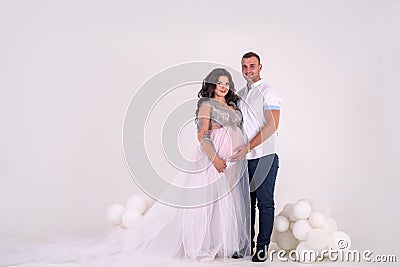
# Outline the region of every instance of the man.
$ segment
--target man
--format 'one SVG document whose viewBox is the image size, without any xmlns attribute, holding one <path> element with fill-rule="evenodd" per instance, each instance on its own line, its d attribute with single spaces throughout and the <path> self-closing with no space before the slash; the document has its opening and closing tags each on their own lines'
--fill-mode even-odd
<svg viewBox="0 0 400 267">
<path fill-rule="evenodd" d="M 230 161 L 236 161 L 246 156 L 248 160 L 248 171 L 250 180 L 251 212 L 251 230 L 252 254 L 256 246 L 256 250 L 252 258 L 252 262 L 261 262 L 266 260 L 267 253 L 274 222 L 274 194 L 275 182 L 279 166 L 279 160 L 278 156 L 275 152 L 276 131 L 279 123 L 281 99 L 274 91 L 260 76 L 261 67 L 260 58 L 255 52 L 249 52 L 243 55 L 241 62 L 243 75 L 247 82 L 247 86 L 238 92 L 240 98 L 239 107 L 243 115 L 243 128 L 249 142 L 246 146 L 241 146 L 235 149 L 236 154 L 231 157 Z M 255 232 L 255 224 L 256 202 L 259 213 L 259 232 L 257 238 L 257 243 L 254 242 Z"/>
</svg>

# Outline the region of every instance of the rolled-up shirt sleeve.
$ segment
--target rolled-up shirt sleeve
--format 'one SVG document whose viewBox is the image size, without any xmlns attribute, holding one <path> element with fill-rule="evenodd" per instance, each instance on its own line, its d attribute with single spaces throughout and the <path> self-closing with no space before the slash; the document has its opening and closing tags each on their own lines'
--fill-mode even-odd
<svg viewBox="0 0 400 267">
<path fill-rule="evenodd" d="M 281 108 L 282 102 L 282 98 L 273 88 L 269 87 L 268 87 L 262 92 L 263 98 L 263 110 L 280 110 Z"/>
</svg>

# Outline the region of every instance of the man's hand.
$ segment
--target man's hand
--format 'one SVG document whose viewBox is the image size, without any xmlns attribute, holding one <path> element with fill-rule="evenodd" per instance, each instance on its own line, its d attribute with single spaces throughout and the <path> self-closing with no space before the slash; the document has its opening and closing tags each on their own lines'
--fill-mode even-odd
<svg viewBox="0 0 400 267">
<path fill-rule="evenodd" d="M 247 150 L 247 146 L 246 148 L 245 144 L 234 149 L 235 154 L 230 157 L 229 161 L 235 162 L 236 161 L 240 160 L 244 158 L 248 151 Z"/>
</svg>

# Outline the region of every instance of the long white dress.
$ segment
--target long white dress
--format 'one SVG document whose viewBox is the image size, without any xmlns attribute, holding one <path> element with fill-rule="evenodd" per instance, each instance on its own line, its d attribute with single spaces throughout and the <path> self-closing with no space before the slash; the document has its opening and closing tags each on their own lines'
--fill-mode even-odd
<svg viewBox="0 0 400 267">
<path fill-rule="evenodd" d="M 138 266 L 139 262 L 163 261 L 171 259 L 179 259 L 188 258 L 196 260 L 212 260 L 216 258 L 230 258 L 236 251 L 247 257 L 250 253 L 250 206 L 247 164 L 245 159 L 229 164 L 225 172 L 219 173 L 199 145 L 199 149 L 195 156 L 200 165 L 208 161 L 207 167 L 203 170 L 195 173 L 182 173 L 174 179 L 174 183 L 188 189 L 186 197 L 189 203 L 195 197 L 191 189 L 206 188 L 205 193 L 199 197 L 204 199 L 204 204 L 193 207 L 176 207 L 156 202 L 132 229 L 114 229 L 105 239 L 95 242 L 80 240 L 73 242 L 57 242 L 53 244 L 48 244 L 21 252 L 15 253 L 0 252 L 0 264 L 21 263 L 29 261 L 50 262 L 78 262 L 88 266 Z M 245 143 L 244 136 L 240 127 L 242 119 L 240 111 L 215 100 L 207 98 L 201 98 L 198 103 L 198 107 L 208 104 L 211 109 L 210 115 L 212 128 L 205 137 L 211 143 L 219 157 L 227 160 L 233 153 L 233 149 Z"/>
</svg>

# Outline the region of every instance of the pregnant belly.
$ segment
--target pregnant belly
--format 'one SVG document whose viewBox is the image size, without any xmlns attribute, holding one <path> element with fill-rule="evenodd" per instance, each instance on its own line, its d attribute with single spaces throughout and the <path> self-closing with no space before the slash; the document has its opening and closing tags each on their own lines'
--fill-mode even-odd
<svg viewBox="0 0 400 267">
<path fill-rule="evenodd" d="M 215 148 L 218 155 L 226 161 L 230 156 L 234 154 L 233 150 L 237 147 L 245 144 L 244 136 L 242 132 L 239 128 L 235 127 L 226 127 L 217 129 L 211 131 L 210 137 L 212 140 Z"/>
</svg>

